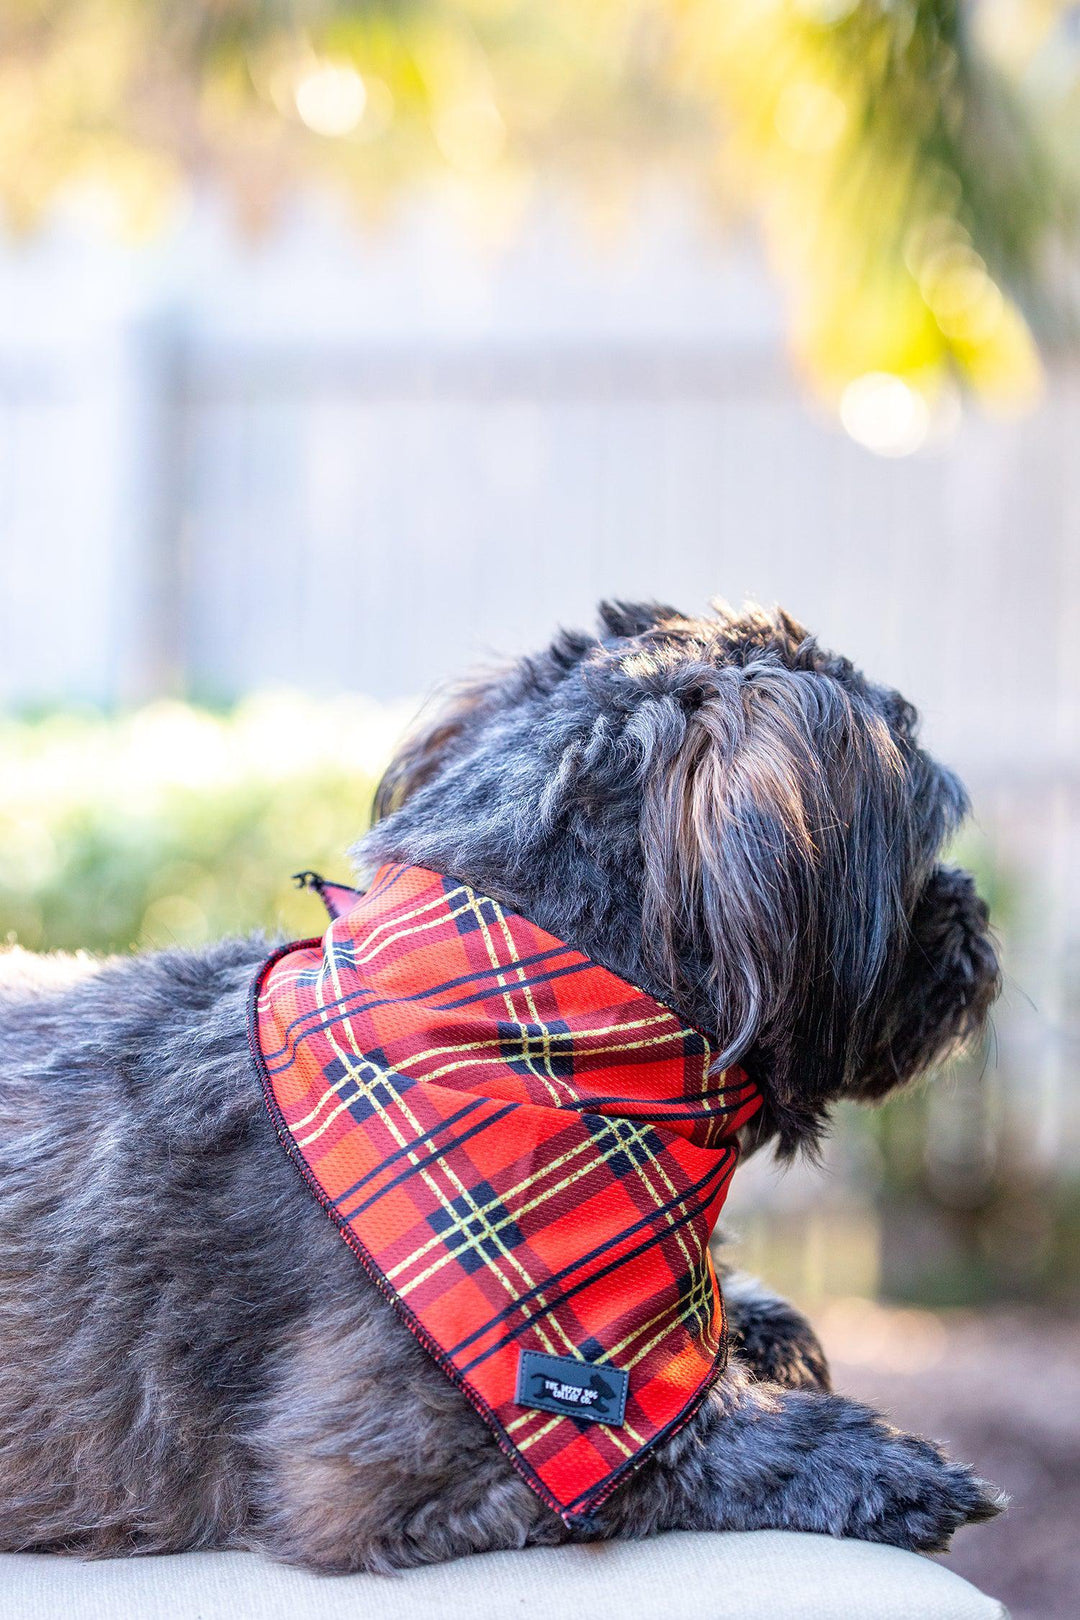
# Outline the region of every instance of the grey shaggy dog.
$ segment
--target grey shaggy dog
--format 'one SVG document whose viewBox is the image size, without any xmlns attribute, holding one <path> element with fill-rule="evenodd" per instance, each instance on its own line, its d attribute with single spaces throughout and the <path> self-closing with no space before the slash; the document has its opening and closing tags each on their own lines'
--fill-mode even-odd
<svg viewBox="0 0 1080 1620">
<path fill-rule="evenodd" d="M 267 1115 L 246 1042 L 245 1001 L 268 942 L 258 938 L 108 961 L 0 955 L 0 1547 L 108 1555 L 243 1546 L 322 1571 L 389 1570 L 474 1552 L 573 1538 L 512 1469 L 484 1425 L 374 1288 L 287 1160 Z M 599 635 L 561 634 L 547 651 L 460 690 L 401 751 L 379 790 L 377 823 L 353 851 L 363 872 L 386 858 L 417 863 L 469 882 L 672 1005 L 751 1072 L 766 1100 L 747 1149 L 772 1141 L 782 1156 L 815 1144 L 835 1098 L 879 1099 L 980 1030 L 999 981 L 984 908 L 967 875 L 936 863 L 967 807 L 962 787 L 916 745 L 913 708 L 823 650 L 787 615 L 750 611 L 690 619 L 663 605 L 605 604 Z M 641 1536 L 668 1528 L 790 1528 L 938 1551 L 958 1527 L 996 1513 L 998 1495 L 931 1445 L 834 1392 L 813 1330 L 792 1308 L 743 1279 L 726 1279 L 734 1354 L 703 1408 L 601 1508 L 589 1537 Z"/>
</svg>

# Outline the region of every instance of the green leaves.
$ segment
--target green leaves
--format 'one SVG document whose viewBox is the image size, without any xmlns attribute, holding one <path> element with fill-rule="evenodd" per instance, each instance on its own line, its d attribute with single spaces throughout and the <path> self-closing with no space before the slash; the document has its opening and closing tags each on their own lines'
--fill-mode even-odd
<svg viewBox="0 0 1080 1620">
<path fill-rule="evenodd" d="M 291 886 L 291 873 L 309 866 L 349 881 L 345 851 L 367 825 L 373 789 L 405 714 L 350 698 L 318 703 L 284 693 L 251 698 L 226 717 L 170 701 L 112 721 L 92 715 L 61 715 L 34 723 L 0 723 L 0 941 L 13 935 L 26 948 L 107 951 L 197 943 L 227 932 L 264 928 L 306 935 L 322 928 L 321 909 Z"/>
</svg>

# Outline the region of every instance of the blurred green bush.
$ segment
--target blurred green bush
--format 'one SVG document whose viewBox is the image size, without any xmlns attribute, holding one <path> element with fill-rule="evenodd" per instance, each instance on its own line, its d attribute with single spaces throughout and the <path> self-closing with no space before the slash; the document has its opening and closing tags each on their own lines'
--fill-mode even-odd
<svg viewBox="0 0 1080 1620">
<path fill-rule="evenodd" d="M 346 850 L 368 824 L 373 790 L 408 711 L 350 697 L 321 701 L 280 693 L 255 696 L 226 715 L 175 702 L 161 702 L 113 720 L 94 713 L 61 713 L 34 721 L 0 720 L 0 935 L 34 950 L 86 948 L 97 952 L 196 943 L 230 932 L 263 928 L 301 935 L 320 930 L 321 910 L 291 886 L 291 873 L 308 866 L 348 881 Z"/>
</svg>

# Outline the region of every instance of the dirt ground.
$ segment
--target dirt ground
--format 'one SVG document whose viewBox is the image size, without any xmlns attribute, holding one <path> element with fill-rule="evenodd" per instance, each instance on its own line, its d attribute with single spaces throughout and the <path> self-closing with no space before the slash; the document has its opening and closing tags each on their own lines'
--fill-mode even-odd
<svg viewBox="0 0 1080 1620">
<path fill-rule="evenodd" d="M 985 1313 L 942 1313 L 887 1308 L 853 1300 L 836 1302 L 815 1317 L 832 1364 L 835 1387 L 886 1411 L 898 1425 L 945 1442 L 951 1452 L 1010 1493 L 1008 1512 L 991 1523 L 959 1532 L 946 1564 L 1007 1604 L 1013 1620 L 1076 1620 L 1080 1615 L 1080 1318 L 1065 1319 L 1003 1309 Z"/>
</svg>

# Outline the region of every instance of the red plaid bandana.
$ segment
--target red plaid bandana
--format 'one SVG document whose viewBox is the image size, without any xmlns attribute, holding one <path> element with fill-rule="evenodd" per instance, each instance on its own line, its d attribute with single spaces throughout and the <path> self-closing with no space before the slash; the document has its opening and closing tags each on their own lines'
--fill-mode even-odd
<svg viewBox="0 0 1080 1620">
<path fill-rule="evenodd" d="M 287 946 L 263 965 L 252 992 L 251 1040 L 270 1112 L 284 1146 L 362 1264 L 447 1375 L 462 1389 L 531 1488 L 569 1524 L 584 1524 L 610 1491 L 693 1412 L 725 1363 L 726 1320 L 707 1246 L 737 1160 L 736 1132 L 761 1104 L 742 1070 L 714 1073 L 711 1041 L 666 1007 L 520 916 L 454 880 L 414 866 L 388 865 L 363 897 L 317 883 L 334 919 L 323 940 Z"/>
</svg>

